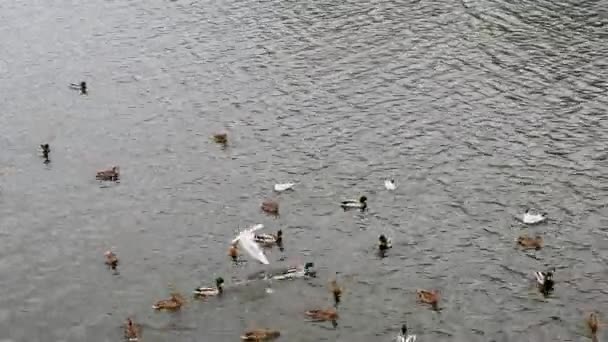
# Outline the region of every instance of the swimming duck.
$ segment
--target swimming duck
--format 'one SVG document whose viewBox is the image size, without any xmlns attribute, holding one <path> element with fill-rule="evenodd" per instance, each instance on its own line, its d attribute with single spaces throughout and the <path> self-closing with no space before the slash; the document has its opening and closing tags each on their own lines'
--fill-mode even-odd
<svg viewBox="0 0 608 342">
<path fill-rule="evenodd" d="M 341 296 L 343 292 L 343 288 L 339 286 L 336 279 L 332 279 L 329 284 L 329 287 L 334 299 L 335 305 L 337 306 L 340 302 Z"/>
<path fill-rule="evenodd" d="M 221 295 L 223 292 L 223 286 L 224 282 L 223 278 L 219 277 L 215 280 L 216 284 L 216 288 L 210 287 L 200 287 L 194 290 L 194 293 L 196 296 L 205 298 L 207 297 Z"/>
<path fill-rule="evenodd" d="M 96 179 L 98 180 L 109 181 L 115 181 L 119 179 L 119 168 L 118 166 L 114 166 L 110 169 L 102 170 L 97 171 L 96 175 Z"/>
<path fill-rule="evenodd" d="M 341 206 L 344 210 L 351 209 L 356 209 L 365 210 L 367 207 L 367 198 L 366 196 L 362 196 L 357 200 L 346 200 L 341 202 Z"/>
<path fill-rule="evenodd" d="M 388 238 L 384 235 L 383 234 L 379 236 L 379 243 L 378 247 L 380 252 L 384 253 L 385 252 L 389 249 L 392 248 L 392 244 L 390 238 Z"/>
<path fill-rule="evenodd" d="M 228 141 L 227 134 L 228 133 L 215 133 L 217 134 L 213 134 L 213 138 L 216 143 L 226 145 Z"/>
<path fill-rule="evenodd" d="M 265 212 L 271 214 L 277 215 L 279 212 L 279 203 L 273 200 L 267 199 L 268 200 L 264 200 L 261 206 L 261 209 Z"/>
<path fill-rule="evenodd" d="M 124 335 L 127 340 L 132 342 L 136 341 L 140 338 L 141 334 L 141 328 L 139 324 L 135 324 L 131 319 L 132 318 L 127 318 L 127 320 L 124 327 Z"/>
<path fill-rule="evenodd" d="M 518 237 L 517 242 L 519 245 L 525 248 L 530 248 L 541 249 L 543 245 L 543 239 L 541 236 L 537 235 L 537 236 L 533 238 L 528 236 L 529 235 L 523 235 Z"/>
<path fill-rule="evenodd" d="M 440 298 L 439 293 L 437 290 L 429 290 L 419 289 L 415 292 L 417 293 L 418 300 L 424 303 L 432 305 L 433 309 L 437 310 L 438 303 Z"/>
<path fill-rule="evenodd" d="M 391 180 L 385 180 L 384 184 L 386 189 L 390 191 L 394 190 L 396 189 L 396 185 L 393 179 L 389 179 Z"/>
<path fill-rule="evenodd" d="M 156 310 L 161 310 L 176 311 L 180 309 L 186 302 L 184 298 L 181 294 L 177 293 L 172 293 L 170 298 L 168 299 L 158 301 L 153 307 Z"/>
<path fill-rule="evenodd" d="M 535 276 L 537 281 L 537 285 L 540 291 L 546 296 L 555 289 L 554 288 L 553 274 L 555 271 L 554 267 L 553 269 L 552 269 L 548 271 L 539 271 L 535 272 Z"/>
<path fill-rule="evenodd" d="M 597 313 L 593 312 L 591 313 L 590 313 L 586 321 L 590 329 L 593 336 L 597 335 L 598 330 L 600 325 Z"/>
<path fill-rule="evenodd" d="M 231 258 L 232 260 L 236 262 L 238 259 L 239 252 L 238 251 L 238 243 L 234 243 L 230 246 L 228 254 Z"/>
<path fill-rule="evenodd" d="M 111 269 L 115 270 L 117 266 L 119 261 L 117 256 L 116 255 L 116 254 L 109 250 L 104 253 L 105 259 L 105 264 L 111 267 Z"/>
<path fill-rule="evenodd" d="M 546 220 L 547 218 L 547 213 L 539 213 L 532 209 L 527 209 L 524 214 L 523 217 L 523 222 L 526 224 L 537 224 L 542 222 Z"/>
<path fill-rule="evenodd" d="M 247 278 L 250 280 L 289 280 L 299 278 L 316 277 L 316 273 L 314 270 L 314 263 L 308 262 L 304 265 L 294 266 L 285 268 L 281 268 L 267 271 L 268 270 L 264 270 L 250 274 Z"/>
<path fill-rule="evenodd" d="M 403 324 L 401 328 L 401 330 L 398 336 L 397 337 L 397 342 L 415 342 L 416 340 L 416 335 L 408 335 L 407 332 L 407 328 L 406 324 Z"/>
<path fill-rule="evenodd" d="M 72 83 L 70 84 L 70 88 L 77 90 L 80 90 L 81 95 L 87 95 L 87 86 L 86 82 L 83 81 L 78 84 Z"/>
<path fill-rule="evenodd" d="M 282 242 L 282 230 L 278 230 L 276 234 L 256 234 L 254 237 L 255 242 L 256 242 L 265 246 L 271 246 L 275 244 L 280 245 Z"/>
<path fill-rule="evenodd" d="M 296 183 L 283 183 L 281 184 L 275 184 L 274 187 L 274 191 L 279 192 L 281 192 L 292 189 L 295 184 Z"/>
<path fill-rule="evenodd" d="M 319 309 L 309 310 L 305 312 L 305 315 L 311 319 L 311 321 L 317 321 L 315 322 L 326 321 L 331 321 L 334 327 L 338 326 L 337 325 L 337 320 L 339 316 L 336 309 L 332 308 L 326 309 Z"/>
<path fill-rule="evenodd" d="M 49 144 L 41 144 L 40 146 L 42 150 L 43 157 L 48 161 L 49 160 L 50 148 Z"/>
<path fill-rule="evenodd" d="M 261 341 L 265 341 L 269 340 L 274 339 L 280 336 L 280 332 L 278 330 L 264 329 L 253 329 L 245 332 L 241 337 L 242 340 L 247 341 L 254 341 L 256 342 Z"/>
</svg>

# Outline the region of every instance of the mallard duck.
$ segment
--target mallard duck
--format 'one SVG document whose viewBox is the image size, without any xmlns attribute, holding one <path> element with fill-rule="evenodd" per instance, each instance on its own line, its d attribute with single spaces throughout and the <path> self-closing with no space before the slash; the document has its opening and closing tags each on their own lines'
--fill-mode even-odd
<svg viewBox="0 0 608 342">
<path fill-rule="evenodd" d="M 401 330 L 397 337 L 397 342 L 415 342 L 416 340 L 416 335 L 408 335 L 407 332 L 407 327 L 405 323 L 404 323 L 401 328 Z"/>
<path fill-rule="evenodd" d="M 70 84 L 70 88 L 74 89 L 75 90 L 79 90 L 82 95 L 86 95 L 87 93 L 87 85 L 85 81 L 83 81 L 78 84 L 72 83 Z"/>
<path fill-rule="evenodd" d="M 207 297 L 220 295 L 223 293 L 223 289 L 224 279 L 220 277 L 219 277 L 215 279 L 216 286 L 215 288 L 211 287 L 200 287 L 194 290 L 194 294 L 197 296 L 202 297 Z"/>
<path fill-rule="evenodd" d="M 305 315 L 311 319 L 311 321 L 318 321 L 316 322 L 325 321 L 331 321 L 335 328 L 337 325 L 337 320 L 339 317 L 337 310 L 333 308 L 329 308 L 327 309 L 319 309 L 309 310 L 305 312 Z"/>
<path fill-rule="evenodd" d="M 524 214 L 523 217 L 523 222 L 527 224 L 537 224 L 542 222 L 546 220 L 547 218 L 547 213 L 539 213 L 532 209 L 527 209 Z"/>
<path fill-rule="evenodd" d="M 247 280 L 289 280 L 299 278 L 312 277 L 316 277 L 316 273 L 314 270 L 314 263 L 308 261 L 305 265 L 301 265 L 271 270 L 264 270 L 256 272 L 252 274 L 248 275 Z"/>
<path fill-rule="evenodd" d="M 265 200 L 264 200 L 261 206 L 261 209 L 265 212 L 271 214 L 277 215 L 279 212 L 279 205 L 276 201 L 269 199 Z"/>
<path fill-rule="evenodd" d="M 269 340 L 274 339 L 280 336 L 280 332 L 278 330 L 264 329 L 254 329 L 245 331 L 241 338 L 242 340 L 247 341 L 265 341 Z"/>
<path fill-rule="evenodd" d="M 104 253 L 105 259 L 105 264 L 109 266 L 114 270 L 117 266 L 119 261 L 117 255 L 111 251 L 110 252 L 109 250 Z"/>
<path fill-rule="evenodd" d="M 340 303 L 342 292 L 343 294 L 343 288 L 339 286 L 336 279 L 332 279 L 329 284 L 329 287 L 334 299 L 335 305 L 337 305 Z"/>
<path fill-rule="evenodd" d="M 357 200 L 346 200 L 341 202 L 341 206 L 344 210 L 351 209 L 356 209 L 365 210 L 367 207 L 367 198 L 366 196 L 362 196 Z"/>
<path fill-rule="evenodd" d="M 546 296 L 555 289 L 554 288 L 553 274 L 555 271 L 554 267 L 553 269 L 552 269 L 548 271 L 539 271 L 535 272 L 535 276 L 537 281 L 537 285 L 540 291 Z"/>
<path fill-rule="evenodd" d="M 388 180 L 385 180 L 384 183 L 386 189 L 390 191 L 394 190 L 396 189 L 396 185 L 394 180 L 392 179 Z"/>
<path fill-rule="evenodd" d="M 380 252 L 383 253 L 385 252 L 392 247 L 391 239 L 382 234 L 382 235 L 379 236 L 379 243 L 378 247 Z"/>
<path fill-rule="evenodd" d="M 591 313 L 590 313 L 586 321 L 591 331 L 592 335 L 596 336 L 599 329 L 600 324 L 599 323 L 599 319 L 597 313 L 593 312 Z"/>
<path fill-rule="evenodd" d="M 424 303 L 432 305 L 432 307 L 436 310 L 438 306 L 438 304 L 440 297 L 439 292 L 436 290 L 429 290 L 419 289 L 415 292 L 417 293 L 418 300 Z"/>
<path fill-rule="evenodd" d="M 533 238 L 528 236 L 529 235 L 523 235 L 518 237 L 517 242 L 519 245 L 525 248 L 530 248 L 541 249 L 543 245 L 543 239 L 541 236 L 537 235 L 537 236 Z"/>
<path fill-rule="evenodd" d="M 180 309 L 186 302 L 184 298 L 181 294 L 177 293 L 172 293 L 170 298 L 168 299 L 158 301 L 153 307 L 156 310 L 161 310 L 176 311 Z"/>
<path fill-rule="evenodd" d="M 125 338 L 129 341 L 138 341 L 138 340 L 141 336 L 141 328 L 139 324 L 135 324 L 131 319 L 132 318 L 127 318 L 127 320 L 124 327 L 124 334 Z"/>
<path fill-rule="evenodd" d="M 233 243 L 235 244 L 231 244 L 228 254 L 234 262 L 238 260 L 239 251 L 238 253 L 238 243 Z"/>
<path fill-rule="evenodd" d="M 96 179 L 106 181 L 115 181 L 119 179 L 119 168 L 118 166 L 114 166 L 110 169 L 102 170 L 97 171 L 96 175 Z"/>
<path fill-rule="evenodd" d="M 292 189 L 295 184 L 296 183 L 283 183 L 281 184 L 275 184 L 274 187 L 274 191 L 279 192 L 281 192 Z"/>
<path fill-rule="evenodd" d="M 265 246 L 280 245 L 282 242 L 282 234 L 283 236 L 282 230 L 278 230 L 276 234 L 255 234 L 254 237 L 255 242 L 256 242 Z"/>
<path fill-rule="evenodd" d="M 227 133 L 215 133 L 214 135 L 213 133 L 213 138 L 216 143 L 225 145 L 228 142 Z"/>
</svg>

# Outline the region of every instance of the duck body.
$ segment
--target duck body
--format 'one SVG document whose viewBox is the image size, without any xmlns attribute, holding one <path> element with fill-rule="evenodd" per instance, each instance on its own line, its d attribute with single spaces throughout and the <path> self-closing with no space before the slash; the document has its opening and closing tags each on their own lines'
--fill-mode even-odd
<svg viewBox="0 0 608 342">
<path fill-rule="evenodd" d="M 268 200 L 264 200 L 261 206 L 261 208 L 264 212 L 275 215 L 278 215 L 279 211 L 279 203 L 273 200 L 267 199 Z"/>
<path fill-rule="evenodd" d="M 597 313 L 593 312 L 591 313 L 590 313 L 587 319 L 587 325 L 588 325 L 593 336 L 597 335 L 597 333 L 599 329 L 600 324 L 599 323 L 599 319 Z"/>
<path fill-rule="evenodd" d="M 300 278 L 309 278 L 316 277 L 316 273 L 314 270 L 314 263 L 309 262 L 304 265 L 294 266 L 289 267 L 277 268 L 268 271 L 264 270 L 262 271 L 256 272 L 248 276 L 248 280 L 290 280 Z"/>
<path fill-rule="evenodd" d="M 254 241 L 262 245 L 267 246 L 271 246 L 277 244 L 277 245 L 282 243 L 282 230 L 278 230 L 276 234 L 255 234 L 254 237 Z"/>
<path fill-rule="evenodd" d="M 96 179 L 98 180 L 107 181 L 115 181 L 119 179 L 120 172 L 119 171 L 119 167 L 117 166 L 113 166 L 112 168 L 104 170 L 101 170 L 97 171 L 96 175 Z"/>
<path fill-rule="evenodd" d="M 200 297 L 208 297 L 221 295 L 223 292 L 223 288 L 224 282 L 223 278 L 220 277 L 216 279 L 216 287 L 200 287 L 195 289 L 193 293 L 197 296 Z"/>
<path fill-rule="evenodd" d="M 266 329 L 253 329 L 245 332 L 240 338 L 244 341 L 265 341 L 269 340 L 274 339 L 280 336 L 280 332 L 278 330 Z"/>
<path fill-rule="evenodd" d="M 334 308 L 329 308 L 327 309 L 319 309 L 309 310 L 305 312 L 305 315 L 314 321 L 333 321 L 338 320 L 339 316 L 337 312 Z"/>
<path fill-rule="evenodd" d="M 227 133 L 215 133 L 214 135 L 213 133 L 213 138 L 216 143 L 225 145 L 228 141 Z"/>
<path fill-rule="evenodd" d="M 365 196 L 361 196 L 359 200 L 354 200 L 354 199 L 342 201 L 341 203 L 341 207 L 345 210 L 352 209 L 359 209 L 363 211 L 367 208 L 367 197 Z"/>
<path fill-rule="evenodd" d="M 185 299 L 181 295 L 177 293 L 173 293 L 169 299 L 162 300 L 157 302 L 153 307 L 156 310 L 178 311 L 185 303 Z"/>
<path fill-rule="evenodd" d="M 522 221 L 526 224 L 530 224 L 530 225 L 542 223 L 542 222 L 546 221 L 547 217 L 547 213 L 539 213 L 531 209 L 527 209 L 523 216 L 523 217 Z"/>
<path fill-rule="evenodd" d="M 518 237 L 517 241 L 518 245 L 519 245 L 527 249 L 528 248 L 541 249 L 543 245 L 543 239 L 541 236 L 537 236 L 533 238 L 526 235 L 523 235 Z"/>
<path fill-rule="evenodd" d="M 440 298 L 439 293 L 437 290 L 429 290 L 419 289 L 415 292 L 417 293 L 418 300 L 422 302 L 423 303 L 430 304 L 435 309 L 437 309 L 438 303 Z"/>
<path fill-rule="evenodd" d="M 70 84 L 70 88 L 74 89 L 75 90 L 79 90 L 82 96 L 83 95 L 87 95 L 88 93 L 87 89 L 87 85 L 85 81 L 83 81 L 78 84 L 72 83 Z"/>
<path fill-rule="evenodd" d="M 116 269 L 117 266 L 119 261 L 117 255 L 111 251 L 106 251 L 104 254 L 105 260 L 105 264 L 112 268 L 112 269 Z"/>
<path fill-rule="evenodd" d="M 389 179 L 391 180 L 385 180 L 384 183 L 386 189 L 390 191 L 394 190 L 396 189 L 396 185 L 394 181 L 395 180 Z"/>
<path fill-rule="evenodd" d="M 554 290 L 554 286 L 553 275 L 554 269 L 547 271 L 539 271 L 535 272 L 535 276 L 537 284 L 538 287 L 541 292 L 546 296 Z"/>
<path fill-rule="evenodd" d="M 392 242 L 390 238 L 388 238 L 384 235 L 380 235 L 379 237 L 379 241 L 378 248 L 380 251 L 381 252 L 385 252 L 389 249 L 392 248 Z"/>
<path fill-rule="evenodd" d="M 137 324 L 134 323 L 131 319 L 132 318 L 128 318 L 125 324 L 124 329 L 124 335 L 127 340 L 133 342 L 138 341 L 141 336 L 141 327 Z"/>
<path fill-rule="evenodd" d="M 295 184 L 296 183 L 280 183 L 274 185 L 274 191 L 279 192 L 281 192 L 292 189 Z"/>
<path fill-rule="evenodd" d="M 409 335 L 407 332 L 407 328 L 405 324 L 403 324 L 401 330 L 396 339 L 397 342 L 415 342 L 416 340 L 416 335 Z"/>
</svg>

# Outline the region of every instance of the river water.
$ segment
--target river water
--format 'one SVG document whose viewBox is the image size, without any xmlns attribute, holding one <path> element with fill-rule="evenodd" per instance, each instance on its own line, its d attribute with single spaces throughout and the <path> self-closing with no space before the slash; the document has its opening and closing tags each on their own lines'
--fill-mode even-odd
<svg viewBox="0 0 608 342">
<path fill-rule="evenodd" d="M 608 317 L 608 118 L 608 5 L 605 1 L 543 0 L 231 1 L 109 1 L 27 0 L 0 3 L 0 244 L 0 341 L 117 341 L 122 339 L 121 324 L 128 315 L 143 325 L 143 341 L 237 341 L 243 329 L 265 326 L 282 330 L 280 341 L 391 341 L 404 321 L 421 341 L 589 341 L 582 317 L 593 309 Z M 238 229 L 257 223 L 285 231 L 285 252 L 269 251 L 271 265 L 315 261 L 320 278 L 272 284 L 274 292 L 267 295 L 262 284 L 233 285 L 263 266 L 251 261 L 234 267 L 226 257 L 228 243 Z M 187 294 L 198 285 L 211 285 L 218 275 L 227 280 L 226 296 L 202 302 L 190 300 L 180 313 L 156 313 L 150 306 L 174 289 Z M 345 288 L 338 327 L 304 322 L 303 310 L 332 305 L 326 281 L 336 274 Z M 545 300 L 534 288 L 532 271 L 556 267 L 556 292 Z M 521 251 L 513 241 L 521 233 L 542 234 L 546 245 L 541 251 Z M 416 302 L 415 288 L 439 289 L 442 296 L 439 312 Z M 548 212 L 548 223 L 527 228 L 518 221 L 527 206 Z M 120 184 L 101 184 L 94 179 L 95 170 L 120 164 L 122 176 Z M 364 194 L 370 199 L 368 212 L 342 212 L 337 202 Z M 282 208 L 279 218 L 264 216 L 258 208 L 264 198 L 277 198 Z M 373 252 L 380 233 L 391 236 L 394 247 L 383 260 Z M 103 252 L 112 247 L 122 260 L 116 275 L 103 264 Z M 225 150 L 211 141 L 211 133 L 227 130 L 231 143 Z M 273 194 L 274 182 L 296 181 L 294 192 Z M 36 147 L 45 142 L 51 145 L 51 163 L 44 165 Z M 90 94 L 82 97 L 66 85 L 87 80 Z M 394 176 L 398 187 L 393 193 L 384 190 L 383 179 Z"/>
</svg>

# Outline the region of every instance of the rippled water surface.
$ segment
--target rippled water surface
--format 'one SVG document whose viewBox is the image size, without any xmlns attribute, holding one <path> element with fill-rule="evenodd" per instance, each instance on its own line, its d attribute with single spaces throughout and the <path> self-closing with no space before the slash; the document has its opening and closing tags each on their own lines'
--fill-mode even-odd
<svg viewBox="0 0 608 342">
<path fill-rule="evenodd" d="M 404 320 L 421 341 L 589 341 L 582 316 L 598 309 L 608 318 L 608 118 L 608 6 L 605 1 L 543 0 L 231 1 L 103 1 L 4 1 L 0 6 L 0 246 L 0 341 L 121 341 L 121 323 L 130 315 L 144 326 L 144 341 L 237 341 L 244 328 L 267 326 L 282 330 L 281 341 L 390 341 Z M 273 284 L 273 294 L 265 293 L 263 285 L 233 286 L 238 280 L 263 267 L 253 262 L 234 267 L 226 257 L 227 245 L 238 229 L 258 222 L 285 232 L 285 252 L 270 251 L 271 265 L 315 261 L 320 278 Z M 155 313 L 150 306 L 173 288 L 188 294 L 195 286 L 211 284 L 218 275 L 228 280 L 226 296 L 204 302 L 191 300 L 180 313 Z M 331 305 L 326 281 L 337 273 L 345 289 L 338 328 L 304 322 L 303 310 Z M 556 292 L 546 300 L 533 288 L 532 271 L 556 266 Z M 415 288 L 437 288 L 443 293 L 439 313 L 415 302 Z M 518 220 L 529 205 L 548 212 L 550 219 L 546 225 L 525 228 Z M 525 232 L 544 236 L 545 249 L 525 252 L 515 247 L 514 238 Z M 94 178 L 95 170 L 118 163 L 123 175 L 120 184 L 99 184 Z M 369 212 L 341 212 L 338 201 L 363 194 L 369 198 Z M 262 214 L 258 205 L 267 197 L 279 199 L 282 215 L 276 219 Z M 392 236 L 394 248 L 384 260 L 373 252 L 380 233 Z M 122 261 L 117 275 L 103 265 L 103 251 L 113 247 Z M 227 130 L 231 142 L 225 150 L 210 141 L 211 133 Z M 273 183 L 297 181 L 294 193 L 272 194 Z M 83 80 L 89 82 L 90 96 L 80 96 L 66 85 Z M 52 163 L 44 166 L 36 147 L 50 142 Z M 399 188 L 390 193 L 383 188 L 383 179 L 394 176 Z"/>
</svg>

